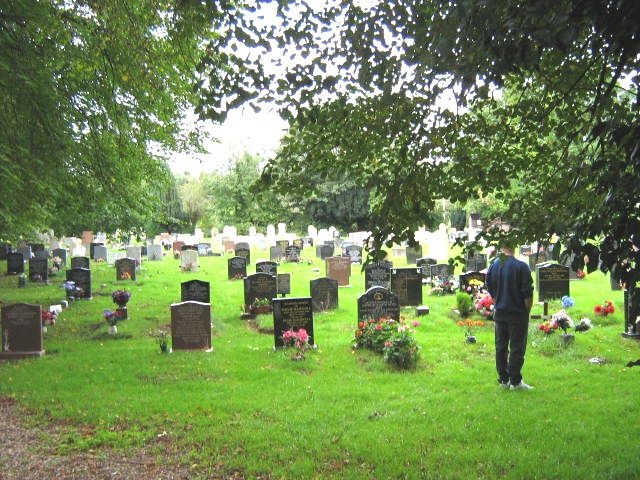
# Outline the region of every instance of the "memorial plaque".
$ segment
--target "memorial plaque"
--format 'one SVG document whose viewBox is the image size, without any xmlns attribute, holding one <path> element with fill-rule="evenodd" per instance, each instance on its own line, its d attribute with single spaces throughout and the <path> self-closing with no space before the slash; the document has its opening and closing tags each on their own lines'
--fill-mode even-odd
<svg viewBox="0 0 640 480">
<path fill-rule="evenodd" d="M 24 273 L 24 258 L 22 253 L 18 252 L 11 252 L 7 254 L 7 274 L 20 274 Z"/>
<path fill-rule="evenodd" d="M 242 279 L 247 276 L 247 263 L 246 258 L 242 257 L 233 257 L 228 260 L 228 280 L 238 280 Z"/>
<path fill-rule="evenodd" d="M 161 261 L 163 258 L 163 252 L 162 245 L 158 244 L 152 244 L 154 245 L 149 245 L 147 248 L 147 259 L 150 261 Z"/>
<path fill-rule="evenodd" d="M 274 299 L 272 303 L 273 307 L 274 329 L 274 341 L 275 347 L 281 347 L 285 346 L 282 338 L 285 332 L 289 330 L 297 331 L 304 327 L 309 337 L 308 343 L 313 346 L 315 343 L 313 327 L 313 320 L 312 301 L 310 297 L 301 297 L 299 298 L 286 298 Z"/>
<path fill-rule="evenodd" d="M 88 257 L 72 257 L 71 260 L 71 268 L 81 268 L 90 269 L 90 261 Z"/>
<path fill-rule="evenodd" d="M 92 258 L 96 261 L 102 261 L 106 262 L 108 257 L 108 250 L 106 246 L 102 245 L 95 245 L 93 251 L 93 256 Z"/>
<path fill-rule="evenodd" d="M 184 271 L 190 271 L 194 272 L 198 270 L 198 250 L 183 250 L 181 254 L 181 269 Z"/>
<path fill-rule="evenodd" d="M 210 304 L 193 301 L 189 301 L 171 305 L 171 326 L 172 346 L 173 350 L 211 350 L 211 311 Z"/>
<path fill-rule="evenodd" d="M 351 245 L 346 248 L 346 256 L 349 258 L 351 263 L 362 263 L 362 247 L 358 245 Z"/>
<path fill-rule="evenodd" d="M 301 257 L 301 250 L 298 246 L 294 245 L 289 245 L 285 250 L 285 257 L 287 262 L 299 262 Z"/>
<path fill-rule="evenodd" d="M 270 261 L 275 262 L 279 262 L 281 261 L 283 256 L 283 252 L 281 248 L 280 247 L 276 245 L 277 246 L 271 246 L 270 249 Z"/>
<path fill-rule="evenodd" d="M 326 268 L 326 277 L 332 278 L 337 281 L 339 286 L 348 286 L 351 270 L 351 263 L 348 257 L 330 257 L 325 260 Z"/>
<path fill-rule="evenodd" d="M 412 265 L 417 263 L 418 258 L 422 257 L 422 246 L 418 245 L 414 247 L 408 246 L 405 251 L 406 261 L 408 265 Z"/>
<path fill-rule="evenodd" d="M 249 244 L 245 242 L 240 242 L 236 244 L 235 249 L 235 256 L 238 257 L 242 257 L 246 259 L 247 264 L 251 264 L 250 257 L 250 253 L 251 255 Z"/>
<path fill-rule="evenodd" d="M 310 288 L 313 310 L 315 312 L 319 312 L 336 309 L 338 308 L 338 284 L 336 280 L 326 277 L 315 279 L 310 281 Z"/>
<path fill-rule="evenodd" d="M 33 258 L 29 260 L 29 281 L 35 281 L 48 282 L 48 259 Z"/>
<path fill-rule="evenodd" d="M 4 305 L 1 310 L 2 344 L 2 351 L 0 354 L 0 358 L 17 358 L 31 356 L 40 356 L 44 354 L 43 345 L 42 330 L 41 307 L 38 305 L 32 305 L 24 303 L 18 303 L 16 304 Z"/>
<path fill-rule="evenodd" d="M 325 244 L 316 246 L 316 257 L 322 259 L 320 260 L 325 260 L 328 258 L 332 257 L 334 254 L 334 246 L 332 241 L 330 246 Z"/>
<path fill-rule="evenodd" d="M 542 302 L 555 299 L 559 299 L 566 295 L 570 296 L 569 267 L 552 263 L 544 263 L 536 266 L 536 285 L 538 292 L 538 301 Z"/>
<path fill-rule="evenodd" d="M 281 274 L 276 274 L 277 294 L 284 296 L 291 293 L 291 279 L 289 273 L 283 273 Z"/>
<path fill-rule="evenodd" d="M 393 267 L 393 262 L 385 260 L 375 262 L 371 262 L 364 267 L 365 281 L 365 291 L 366 291 L 375 286 L 379 286 L 388 289 L 391 287 L 391 270 Z"/>
<path fill-rule="evenodd" d="M 86 268 L 73 268 L 66 270 L 66 280 L 75 282 L 76 287 L 82 288 L 82 293 L 75 298 L 91 299 L 92 295 L 91 280 L 91 270 Z"/>
<path fill-rule="evenodd" d="M 400 317 L 400 304 L 397 295 L 382 287 L 372 287 L 359 297 L 357 301 L 358 321 L 377 320 L 384 318 L 390 318 L 399 321 Z"/>
<path fill-rule="evenodd" d="M 54 258 L 56 257 L 60 258 L 62 268 L 66 268 L 67 260 L 67 250 L 62 248 L 56 248 L 58 249 L 53 249 L 52 253 L 52 257 Z"/>
<path fill-rule="evenodd" d="M 257 273 L 244 278 L 244 304 L 248 306 L 253 304 L 257 299 L 266 299 L 271 300 L 277 296 L 277 280 L 275 276 L 262 273 Z"/>
<path fill-rule="evenodd" d="M 418 268 L 397 268 L 392 269 L 391 280 L 391 291 L 397 295 L 399 302 L 401 306 L 418 306 L 422 304 L 422 277 Z"/>
<path fill-rule="evenodd" d="M 261 261 L 256 263 L 256 273 L 266 273 L 270 275 L 277 275 L 277 271 L 278 263 L 271 261 Z"/>
<path fill-rule="evenodd" d="M 119 259 L 115 261 L 116 276 L 116 280 L 136 280 L 136 264 L 134 259 L 127 257 Z"/>
<path fill-rule="evenodd" d="M 181 301 L 183 302 L 192 301 L 210 304 L 210 286 L 209 282 L 194 279 L 194 280 L 181 283 Z"/>
</svg>

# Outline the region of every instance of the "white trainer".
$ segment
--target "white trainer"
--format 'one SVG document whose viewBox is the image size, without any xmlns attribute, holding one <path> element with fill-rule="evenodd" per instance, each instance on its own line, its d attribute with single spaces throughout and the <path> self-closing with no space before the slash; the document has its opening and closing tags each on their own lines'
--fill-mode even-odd
<svg viewBox="0 0 640 480">
<path fill-rule="evenodd" d="M 512 390 L 530 390 L 534 389 L 534 387 L 525 383 L 526 382 L 522 381 L 519 384 L 515 385 L 511 385 L 510 388 Z"/>
</svg>

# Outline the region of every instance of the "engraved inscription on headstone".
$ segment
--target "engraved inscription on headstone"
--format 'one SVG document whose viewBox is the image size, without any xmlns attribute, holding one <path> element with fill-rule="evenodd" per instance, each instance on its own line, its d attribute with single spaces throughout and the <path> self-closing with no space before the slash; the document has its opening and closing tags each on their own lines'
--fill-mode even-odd
<svg viewBox="0 0 640 480">
<path fill-rule="evenodd" d="M 256 299 L 266 299 L 271 300 L 277 296 L 277 280 L 275 276 L 262 273 L 255 273 L 244 278 L 244 305 L 252 305 Z"/>
<path fill-rule="evenodd" d="M 247 276 L 247 263 L 245 257 L 233 257 L 228 260 L 228 280 L 239 280 Z"/>
<path fill-rule="evenodd" d="M 570 295 L 569 267 L 557 264 L 549 263 L 545 263 L 536 265 L 536 284 L 538 291 L 538 301 L 546 301 L 561 298 L 566 295 Z"/>
<path fill-rule="evenodd" d="M 194 279 L 194 280 L 183 282 L 181 284 L 181 302 L 194 301 L 204 303 L 210 303 L 210 286 L 209 282 Z"/>
<path fill-rule="evenodd" d="M 283 296 L 291 293 L 291 279 L 289 273 L 283 273 L 281 274 L 276 274 L 277 294 Z"/>
<path fill-rule="evenodd" d="M 393 267 L 393 262 L 385 260 L 375 262 L 371 262 L 364 267 L 365 281 L 365 291 L 375 286 L 380 286 L 387 289 L 390 289 L 391 275 L 391 270 Z"/>
<path fill-rule="evenodd" d="M 211 323 L 210 304 L 192 301 L 189 301 L 171 305 L 171 326 L 172 346 L 173 350 L 211 350 Z"/>
<path fill-rule="evenodd" d="M 349 258 L 345 257 L 330 257 L 325 260 L 326 268 L 326 276 L 335 279 L 338 283 L 339 286 L 345 286 L 349 285 L 349 281 L 351 270 L 351 263 Z"/>
<path fill-rule="evenodd" d="M 272 275 L 277 275 L 277 271 L 278 263 L 271 261 L 261 261 L 256 263 L 256 273 L 266 273 Z"/>
</svg>

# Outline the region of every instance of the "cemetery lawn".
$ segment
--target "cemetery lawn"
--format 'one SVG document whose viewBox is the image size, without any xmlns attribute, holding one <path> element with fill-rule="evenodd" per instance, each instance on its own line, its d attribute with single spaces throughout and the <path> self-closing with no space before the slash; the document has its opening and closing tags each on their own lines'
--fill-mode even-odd
<svg viewBox="0 0 640 480">
<path fill-rule="evenodd" d="M 54 446 L 43 436 L 43 446 L 61 455 L 109 450 L 126 454 L 142 449 L 156 456 L 158 462 L 186 464 L 192 478 L 343 478 L 623 479 L 638 478 L 640 467 L 638 418 L 640 367 L 625 367 L 628 362 L 640 359 L 639 342 L 623 338 L 623 299 L 621 291 L 610 291 L 608 278 L 598 272 L 570 284 L 575 304 L 568 312 L 575 321 L 587 315 L 594 323 L 592 331 L 577 333 L 573 345 L 561 347 L 558 332 L 548 336 L 537 330 L 538 320 L 531 321 L 528 351 L 523 372 L 525 381 L 537 387 L 530 392 L 499 389 L 494 368 L 492 322 L 474 331 L 479 343 L 467 345 L 454 313 L 455 295 L 435 297 L 424 287 L 424 303 L 432 308 L 429 315 L 416 318 L 414 308 L 402 309 L 407 321 L 417 320 L 416 339 L 423 349 L 415 371 L 394 371 L 376 354 L 351 349 L 357 324 L 356 301 L 365 286 L 358 264 L 352 266 L 351 287 L 339 289 L 339 310 L 314 315 L 316 350 L 309 352 L 305 361 L 290 361 L 288 352 L 273 350 L 273 335 L 261 333 L 240 317 L 243 294 L 243 281 L 227 281 L 227 257 L 201 257 L 199 272 L 180 272 L 179 261 L 167 256 L 161 262 L 144 262 L 136 281 L 115 281 L 114 267 L 92 261 L 93 300 L 74 302 L 45 333 L 45 357 L 0 364 L 0 397 L 14 400 L 29 412 L 29 423 L 44 430 L 53 423 L 64 431 Z M 180 301 L 180 282 L 198 278 L 212 283 L 213 353 L 179 351 L 163 355 L 149 333 L 170 323 L 169 305 Z M 48 286 L 32 284 L 18 290 L 16 276 L 1 276 L 0 302 L 29 302 L 48 307 L 65 297 L 60 285 L 63 275 L 51 278 Z M 291 273 L 291 296 L 309 296 L 309 280 L 324 276 L 324 263 L 305 250 L 302 258 L 313 257 L 313 264 L 280 264 L 278 273 Z M 114 308 L 110 292 L 119 288 L 130 289 L 129 319 L 118 324 L 118 334 L 110 337 L 102 310 Z M 593 316 L 593 306 L 612 299 L 617 312 L 605 318 Z M 253 251 L 248 271 L 254 272 L 256 259 L 268 257 L 268 251 Z M 271 316 L 258 316 L 260 326 L 272 326 Z M 551 302 L 550 313 L 560 309 L 560 302 Z M 396 266 L 403 266 L 403 259 L 390 258 Z M 541 314 L 542 306 L 536 305 L 532 314 Z M 6 262 L 0 262 L 0 271 L 6 272 Z"/>
</svg>

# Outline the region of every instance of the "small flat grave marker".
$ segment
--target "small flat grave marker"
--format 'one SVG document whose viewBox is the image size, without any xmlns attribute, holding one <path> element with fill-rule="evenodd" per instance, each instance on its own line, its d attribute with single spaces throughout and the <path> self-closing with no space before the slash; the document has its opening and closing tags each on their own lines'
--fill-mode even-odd
<svg viewBox="0 0 640 480">
<path fill-rule="evenodd" d="M 193 301 L 187 301 L 180 303 L 171 305 L 171 326 L 172 346 L 173 350 L 200 350 L 211 351 L 211 321 L 210 304 Z"/>
<path fill-rule="evenodd" d="M 273 307 L 274 329 L 274 343 L 276 348 L 284 346 L 283 336 L 286 331 L 290 330 L 297 331 L 304 327 L 309 337 L 309 345 L 315 346 L 313 323 L 312 301 L 310 297 L 300 297 L 298 298 L 286 298 L 274 299 L 272 303 Z"/>
</svg>

